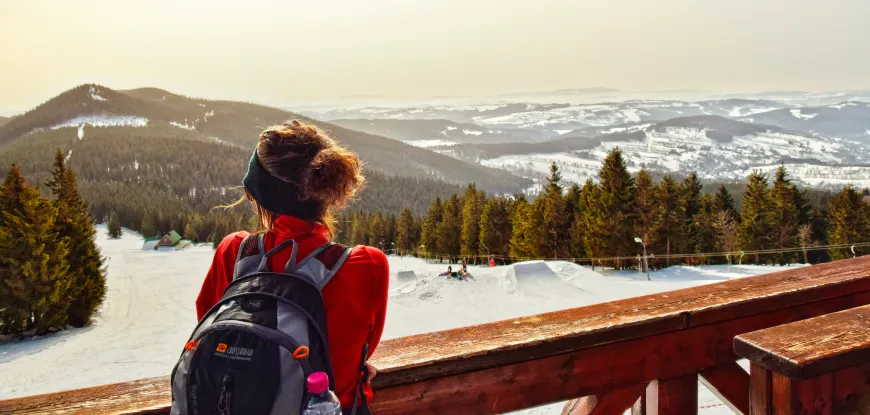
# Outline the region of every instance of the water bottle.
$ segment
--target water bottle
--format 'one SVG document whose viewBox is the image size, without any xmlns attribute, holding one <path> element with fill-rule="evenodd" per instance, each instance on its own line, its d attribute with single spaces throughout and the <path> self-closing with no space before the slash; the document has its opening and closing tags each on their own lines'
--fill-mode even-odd
<svg viewBox="0 0 870 415">
<path fill-rule="evenodd" d="M 303 411 L 302 415 L 341 415 L 342 413 L 340 402 L 336 396 L 329 388 L 329 376 L 324 372 L 314 372 L 307 378 L 306 385 L 310 397 Z"/>
</svg>

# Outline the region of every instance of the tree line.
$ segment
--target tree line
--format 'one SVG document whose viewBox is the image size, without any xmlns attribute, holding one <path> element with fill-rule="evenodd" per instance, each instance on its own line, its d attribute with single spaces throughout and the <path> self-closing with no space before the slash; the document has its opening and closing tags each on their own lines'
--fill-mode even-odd
<svg viewBox="0 0 870 415">
<path fill-rule="evenodd" d="M 739 201 L 735 201 L 729 186 L 720 185 L 712 192 L 706 192 L 697 175 L 693 173 L 678 181 L 668 174 L 656 181 L 649 171 L 641 170 L 635 175 L 630 174 L 620 149 L 608 153 L 598 173 L 599 182 L 591 180 L 564 188 L 557 165 L 553 164 L 546 184 L 534 200 L 528 200 L 524 194 L 490 197 L 471 184 L 463 193 L 435 199 L 425 215 L 415 215 L 407 208 L 400 214 L 354 212 L 341 217 L 337 240 L 350 245 L 367 244 L 400 254 L 483 257 L 494 256 L 516 259 L 551 258 L 597 260 L 596 264 L 625 268 L 635 266 L 644 246 L 653 256 L 652 265 L 658 267 L 682 263 L 692 264 L 734 262 L 765 264 L 815 263 L 852 257 L 850 249 L 812 249 L 819 246 L 850 244 L 870 241 L 870 206 L 865 201 L 866 192 L 848 185 L 832 196 L 797 188 L 784 167 L 779 168 L 772 179 L 761 172 L 752 172 Z M 776 249 L 773 254 L 751 254 L 744 257 L 703 254 Z M 859 246 L 855 254 L 870 252 Z"/>
<path fill-rule="evenodd" d="M 64 156 L 58 151 L 49 180 L 44 184 L 54 198 L 43 197 L 38 186 L 33 186 L 26 181 L 17 165 L 12 165 L 0 189 L 0 335 L 42 334 L 63 329 L 68 326 L 81 327 L 87 324 L 104 299 L 106 291 L 106 274 L 102 257 L 94 239 L 95 233 L 93 220 L 77 188 L 75 172 L 65 165 Z"/>
</svg>

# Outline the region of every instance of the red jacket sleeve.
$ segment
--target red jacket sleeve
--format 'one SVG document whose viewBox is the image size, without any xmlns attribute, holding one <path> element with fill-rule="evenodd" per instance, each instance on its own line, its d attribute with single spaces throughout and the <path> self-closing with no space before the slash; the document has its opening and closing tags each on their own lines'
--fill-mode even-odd
<svg viewBox="0 0 870 415">
<path fill-rule="evenodd" d="M 374 309 L 371 337 L 369 341 L 369 353 L 368 357 L 370 358 L 376 349 L 383 334 L 386 317 L 389 287 L 389 264 L 386 255 L 381 251 L 377 249 L 367 248 L 374 264 L 374 274 L 372 280 L 370 297 L 373 301 L 373 311 Z"/>
<path fill-rule="evenodd" d="M 235 264 L 235 258 L 242 241 L 249 234 L 246 232 L 236 232 L 225 237 L 217 248 L 210 268 L 205 278 L 199 294 L 196 300 L 197 319 L 201 320 L 209 309 L 217 303 L 232 278 Z"/>
</svg>

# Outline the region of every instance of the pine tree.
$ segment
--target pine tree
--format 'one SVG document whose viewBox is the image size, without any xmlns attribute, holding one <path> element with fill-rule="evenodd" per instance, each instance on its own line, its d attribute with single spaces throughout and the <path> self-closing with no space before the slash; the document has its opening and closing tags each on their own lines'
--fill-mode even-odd
<svg viewBox="0 0 870 415">
<path fill-rule="evenodd" d="M 661 250 L 663 247 L 667 256 L 673 252 L 678 253 L 685 240 L 685 215 L 684 206 L 680 201 L 680 191 L 678 185 L 670 175 L 666 175 L 661 182 L 658 188 L 657 197 L 660 207 L 659 231 L 660 239 L 659 245 Z M 671 265 L 669 256 L 666 260 L 666 265 Z"/>
<path fill-rule="evenodd" d="M 603 256 L 605 247 L 603 238 L 606 234 L 603 223 L 598 223 L 602 218 L 598 211 L 598 202 L 600 189 L 591 179 L 587 179 L 581 191 L 580 203 L 575 214 L 574 228 L 572 230 L 572 241 L 574 245 L 582 249 L 586 256 L 592 257 Z"/>
<path fill-rule="evenodd" d="M 781 249 L 791 249 L 798 245 L 798 231 L 801 225 L 801 213 L 797 205 L 801 198 L 800 193 L 788 177 L 788 173 L 783 165 L 777 169 L 771 194 L 773 231 L 773 247 Z M 778 255 L 780 264 L 792 263 L 796 257 L 794 253 L 784 253 Z"/>
<path fill-rule="evenodd" d="M 146 212 L 143 216 L 143 218 L 140 226 L 139 231 L 144 237 L 155 237 L 158 233 L 155 227 L 152 216 L 151 216 L 150 212 Z"/>
<path fill-rule="evenodd" d="M 438 252 L 439 231 L 440 231 L 443 214 L 443 210 L 440 197 L 437 197 L 433 202 L 423 223 L 421 230 L 421 244 L 423 245 L 423 249 L 426 253 L 437 254 Z"/>
<path fill-rule="evenodd" d="M 725 186 L 726 185 L 720 185 L 714 197 L 714 204 L 716 212 L 725 212 L 733 218 L 735 219 L 739 217 L 733 198 Z"/>
<path fill-rule="evenodd" d="M 382 250 L 387 250 L 384 246 L 386 235 L 386 224 L 383 216 L 380 212 L 376 215 L 372 215 L 369 224 L 369 228 L 368 237 L 369 235 L 368 245 L 378 248 Z"/>
<path fill-rule="evenodd" d="M 870 208 L 863 200 L 863 195 L 850 185 L 845 187 L 831 200 L 828 219 L 828 244 L 835 245 L 841 245 L 867 241 L 870 233 L 870 225 L 868 217 L 870 213 Z M 851 258 L 852 254 L 849 248 L 830 249 L 831 260 L 837 260 Z M 861 253 L 865 250 L 856 248 L 856 253 Z"/>
<path fill-rule="evenodd" d="M 524 199 L 520 199 L 517 203 L 515 209 L 515 213 L 512 220 L 513 227 L 510 242 L 510 256 L 518 258 L 536 258 L 540 256 L 539 248 L 543 245 L 541 240 L 542 238 L 541 227 L 539 216 L 532 205 L 528 204 Z"/>
<path fill-rule="evenodd" d="M 120 238 L 122 234 L 121 225 L 118 217 L 114 210 L 110 212 L 108 223 L 108 234 L 110 238 L 116 238 L 114 239 Z"/>
<path fill-rule="evenodd" d="M 454 194 L 444 204 L 441 225 L 438 232 L 437 246 L 439 254 L 454 256 L 460 254 L 461 220 L 460 198 Z"/>
<path fill-rule="evenodd" d="M 467 256 L 475 256 L 479 253 L 480 229 L 480 220 L 485 202 L 484 197 L 477 190 L 475 184 L 469 184 L 464 195 L 461 236 L 461 254 Z"/>
<path fill-rule="evenodd" d="M 680 200 L 681 208 L 684 218 L 683 230 L 684 240 L 677 244 L 679 252 L 700 252 L 695 249 L 701 244 L 701 230 L 696 228 L 696 216 L 701 210 L 700 201 L 702 186 L 695 172 L 693 172 L 680 184 Z"/>
<path fill-rule="evenodd" d="M 497 255 L 506 256 L 510 254 L 510 242 L 512 235 L 512 215 L 509 201 L 502 197 L 497 197 L 487 201 L 481 216 L 479 241 L 480 249 L 490 255 Z"/>
<path fill-rule="evenodd" d="M 719 210 L 716 214 L 715 230 L 716 240 L 716 251 L 732 253 L 738 251 L 738 229 L 735 221 L 735 217 L 728 213 L 727 210 Z M 729 257 L 729 265 L 731 262 L 731 258 Z"/>
<path fill-rule="evenodd" d="M 592 221 L 586 225 L 595 232 L 596 237 L 603 238 L 603 251 L 596 253 L 596 257 L 602 255 L 621 257 L 629 257 L 640 248 L 634 241 L 634 233 L 636 220 L 635 195 L 636 190 L 634 178 L 629 174 L 621 150 L 615 148 L 607 155 L 599 171 L 600 185 L 597 199 L 592 200 L 592 205 L 589 209 Z M 620 268 L 624 265 L 618 262 L 616 266 Z"/>
<path fill-rule="evenodd" d="M 30 330 L 42 334 L 67 326 L 66 309 L 57 310 L 54 306 L 65 302 L 67 291 L 71 282 L 68 277 L 69 265 L 66 261 L 69 250 L 69 238 L 60 237 L 56 228 L 57 209 L 47 200 L 41 197 L 39 190 L 28 185 L 21 175 L 18 167 L 13 164 L 0 190 L 0 240 L 0 327 L 5 334 L 17 334 Z"/>
<path fill-rule="evenodd" d="M 739 228 L 739 242 L 742 250 L 746 251 L 770 249 L 773 242 L 771 236 L 774 229 L 772 206 L 767 176 L 755 170 L 749 177 L 749 182 L 743 194 L 743 206 Z M 758 262 L 758 254 L 754 259 Z"/>
<path fill-rule="evenodd" d="M 693 217 L 692 228 L 696 235 L 695 244 L 693 248 L 696 253 L 711 253 L 716 251 L 717 237 L 716 223 L 718 218 L 715 209 L 715 202 L 713 196 L 707 194 L 700 196 L 698 212 Z"/>
<path fill-rule="evenodd" d="M 546 185 L 541 193 L 534 203 L 534 209 L 540 217 L 540 237 L 543 245 L 539 247 L 539 253 L 552 258 L 562 258 L 569 257 L 571 244 L 568 225 L 570 221 L 566 202 L 563 195 L 563 188 L 561 184 L 561 175 L 557 165 L 553 161 L 550 171 L 551 172 Z"/>
<path fill-rule="evenodd" d="M 69 265 L 68 276 L 70 283 L 62 302 L 53 308 L 58 313 L 66 313 L 65 319 L 74 327 L 81 327 L 87 324 L 95 311 L 104 301 L 106 290 L 106 272 L 100 251 L 95 242 L 96 233 L 93 220 L 88 211 L 88 206 L 83 200 L 78 190 L 76 173 L 66 166 L 62 153 L 58 151 L 55 157 L 55 163 L 51 179 L 47 184 L 55 196 L 55 207 L 57 211 L 56 229 L 60 238 L 68 238 L 70 246 L 66 261 Z"/>
<path fill-rule="evenodd" d="M 657 188 L 650 173 L 647 170 L 643 169 L 638 172 L 636 183 L 636 217 L 637 219 L 635 233 L 648 246 L 657 242 L 661 225 L 661 206 L 657 198 Z"/>
<path fill-rule="evenodd" d="M 413 214 L 409 208 L 405 208 L 400 216 L 397 224 L 396 241 L 396 246 L 402 256 L 403 255 L 413 251 L 416 246 L 415 230 L 415 226 Z"/>
<path fill-rule="evenodd" d="M 189 220 L 185 226 L 183 236 L 183 238 L 189 240 L 193 242 L 199 242 L 198 231 L 194 220 Z"/>
<path fill-rule="evenodd" d="M 352 216 L 351 244 L 352 246 L 361 245 L 369 244 L 369 229 L 368 216 L 363 213 L 358 213 Z"/>
</svg>

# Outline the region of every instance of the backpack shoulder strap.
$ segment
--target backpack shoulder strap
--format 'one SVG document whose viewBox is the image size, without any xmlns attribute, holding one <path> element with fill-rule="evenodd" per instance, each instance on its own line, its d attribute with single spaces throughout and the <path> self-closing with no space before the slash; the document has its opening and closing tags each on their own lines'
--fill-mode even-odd
<svg viewBox="0 0 870 415">
<path fill-rule="evenodd" d="M 265 254 L 264 249 L 264 234 L 251 234 L 244 238 L 239 248 L 235 265 L 233 278 L 234 280 L 242 276 L 256 272 L 262 259 Z"/>
<path fill-rule="evenodd" d="M 331 280 L 345 262 L 350 254 L 351 250 L 345 246 L 333 243 L 327 243 L 315 249 L 311 254 L 295 264 L 288 262 L 285 268 L 285 273 L 292 273 L 301 274 L 307 277 L 318 289 L 322 290 Z"/>
</svg>

